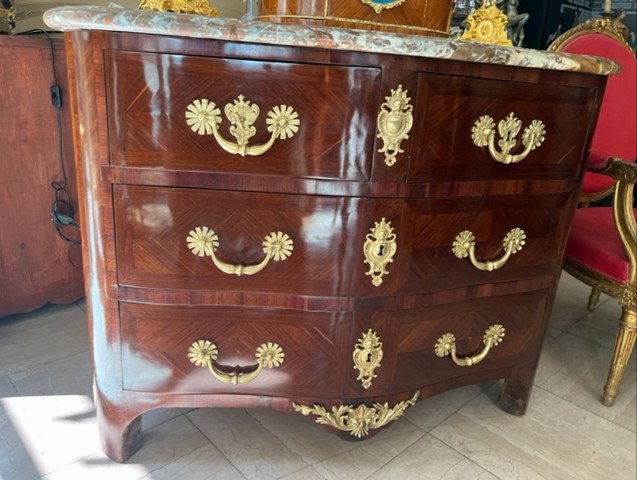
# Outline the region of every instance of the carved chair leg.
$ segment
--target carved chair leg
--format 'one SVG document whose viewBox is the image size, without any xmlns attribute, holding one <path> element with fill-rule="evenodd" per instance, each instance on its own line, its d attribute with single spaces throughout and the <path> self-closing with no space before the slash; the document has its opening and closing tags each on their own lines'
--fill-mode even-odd
<svg viewBox="0 0 637 480">
<path fill-rule="evenodd" d="M 592 312 L 594 310 L 598 303 L 600 296 L 601 291 L 599 288 L 593 287 L 592 289 L 589 297 L 587 309 Z"/>
<path fill-rule="evenodd" d="M 637 311 L 627 307 L 623 307 L 622 316 L 619 327 L 609 374 L 604 390 L 602 403 L 607 406 L 612 406 L 614 403 L 619 391 L 619 385 L 620 383 L 634 347 L 637 331 Z"/>
</svg>

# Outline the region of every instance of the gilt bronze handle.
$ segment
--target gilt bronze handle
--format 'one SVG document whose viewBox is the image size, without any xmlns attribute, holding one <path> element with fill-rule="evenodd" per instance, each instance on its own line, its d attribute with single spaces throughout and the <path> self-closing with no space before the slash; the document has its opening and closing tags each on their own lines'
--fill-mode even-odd
<svg viewBox="0 0 637 480">
<path fill-rule="evenodd" d="M 292 137 L 299 130 L 300 121 L 298 114 L 292 107 L 285 105 L 274 106 L 268 113 L 266 121 L 267 129 L 271 134 L 270 138 L 266 143 L 259 145 L 248 145 L 250 138 L 256 134 L 256 129 L 253 125 L 260 113 L 260 107 L 246 99 L 242 94 L 234 102 L 225 105 L 224 112 L 231 125 L 228 130 L 235 137 L 236 142 L 230 141 L 222 137 L 217 127 L 221 122 L 221 112 L 215 103 L 205 98 L 195 100 L 188 105 L 185 113 L 186 121 L 193 131 L 201 135 L 212 135 L 220 146 L 226 151 L 233 154 L 257 156 L 266 153 L 272 146 L 277 138 L 282 140 Z"/>
<path fill-rule="evenodd" d="M 197 366 L 208 368 L 213 376 L 222 382 L 226 383 L 230 383 L 234 385 L 247 383 L 255 379 L 261 372 L 263 368 L 275 368 L 279 366 L 283 363 L 285 354 L 282 348 L 276 343 L 268 342 L 260 345 L 257 349 L 255 355 L 257 362 L 256 366 L 244 367 L 237 366 L 230 368 L 221 366 L 216 363 L 218 352 L 217 346 L 213 343 L 207 340 L 198 340 L 193 343 L 188 351 L 188 357 L 190 362 Z"/>
<path fill-rule="evenodd" d="M 510 113 L 505 119 L 498 122 L 497 128 L 500 139 L 498 142 L 499 152 L 495 146 L 495 120 L 486 114 L 475 121 L 471 133 L 474 144 L 479 147 L 487 146 L 493 160 L 504 164 L 517 163 L 526 158 L 532 150 L 538 147 L 544 142 L 546 133 L 545 126 L 542 121 L 534 120 L 524 130 L 522 140 L 522 145 L 526 148 L 520 154 L 510 154 L 511 150 L 517 146 L 517 137 L 521 128 L 522 124 L 520 120 L 514 116 L 514 113 Z"/>
<path fill-rule="evenodd" d="M 508 232 L 503 241 L 503 246 L 505 253 L 500 259 L 493 261 L 481 262 L 476 259 L 475 254 L 475 235 L 470 231 L 466 230 L 458 234 L 455 238 L 452 246 L 452 250 L 455 256 L 459 258 L 465 258 L 468 256 L 474 267 L 480 270 L 492 271 L 500 268 L 507 262 L 511 255 L 516 253 L 522 249 L 525 243 L 526 235 L 522 229 L 515 228 Z"/>
<path fill-rule="evenodd" d="M 459 366 L 469 366 L 474 365 L 484 360 L 491 348 L 497 346 L 502 340 L 505 334 L 505 330 L 503 326 L 498 324 L 494 324 L 487 329 L 483 336 L 483 341 L 484 347 L 481 352 L 473 356 L 461 358 L 456 357 L 456 351 L 455 336 L 451 333 L 446 333 L 438 339 L 435 345 L 435 352 L 437 356 L 442 357 L 449 355 L 455 364 Z"/>
<path fill-rule="evenodd" d="M 237 265 L 228 263 L 221 260 L 217 257 L 215 252 L 219 245 L 218 235 L 213 230 L 205 226 L 197 227 L 188 233 L 187 242 L 188 247 L 194 255 L 201 256 L 210 256 L 215 266 L 224 273 L 238 275 L 253 275 L 263 270 L 271 260 L 278 261 L 282 261 L 289 257 L 292 253 L 293 247 L 293 241 L 288 235 L 282 232 L 271 232 L 265 238 L 262 244 L 265 255 L 264 259 L 257 264 L 249 265 Z"/>
</svg>

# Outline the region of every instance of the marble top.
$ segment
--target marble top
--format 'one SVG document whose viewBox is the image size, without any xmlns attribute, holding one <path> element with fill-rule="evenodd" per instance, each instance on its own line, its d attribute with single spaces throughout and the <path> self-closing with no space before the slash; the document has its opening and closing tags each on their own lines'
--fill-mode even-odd
<svg viewBox="0 0 637 480">
<path fill-rule="evenodd" d="M 564 54 L 528 49 L 481 44 L 453 39 L 317 26 L 295 25 L 202 16 L 94 6 L 70 6 L 54 8 L 45 12 L 44 19 L 47 25 L 55 29 L 65 31 L 83 29 L 142 33 L 278 45 L 310 47 L 413 56 L 525 67 L 608 75 L 619 72 L 618 66 L 610 60 L 583 55 Z"/>
</svg>

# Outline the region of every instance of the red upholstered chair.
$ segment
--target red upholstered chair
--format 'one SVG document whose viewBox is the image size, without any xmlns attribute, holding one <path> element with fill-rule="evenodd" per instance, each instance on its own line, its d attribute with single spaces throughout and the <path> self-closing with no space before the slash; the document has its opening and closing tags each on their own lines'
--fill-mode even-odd
<svg viewBox="0 0 637 480">
<path fill-rule="evenodd" d="M 575 214 L 565 254 L 564 270 L 593 287 L 589 302 L 589 311 L 594 309 L 601 291 L 619 299 L 622 306 L 622 315 L 607 382 L 604 388 L 603 403 L 608 406 L 614 403 L 624 371 L 634 347 L 637 330 L 637 229 L 635 215 L 633 190 L 637 177 L 637 92 L 636 58 L 621 34 L 623 25 L 618 20 L 600 19 L 586 22 L 565 33 L 551 45 L 550 50 L 575 53 L 582 53 L 611 58 L 622 67 L 622 72 L 609 78 L 593 140 L 582 192 L 582 203 L 586 204 L 614 192 L 612 207 L 597 207 L 579 208 Z"/>
<path fill-rule="evenodd" d="M 637 79 L 635 55 L 624 38 L 623 33 L 626 28 L 619 20 L 603 18 L 590 20 L 569 30 L 556 39 L 549 47 L 548 51 L 585 54 L 609 58 L 619 64 L 622 70 L 619 74 L 609 77 L 591 147 L 592 155 L 599 158 L 593 160 L 598 162 L 609 156 L 614 156 L 634 163 L 637 152 L 637 116 L 634 111 L 637 100 Z M 612 193 L 614 181 L 608 177 L 595 172 L 586 172 L 582 188 L 581 203 L 587 204 L 602 199 Z"/>
</svg>

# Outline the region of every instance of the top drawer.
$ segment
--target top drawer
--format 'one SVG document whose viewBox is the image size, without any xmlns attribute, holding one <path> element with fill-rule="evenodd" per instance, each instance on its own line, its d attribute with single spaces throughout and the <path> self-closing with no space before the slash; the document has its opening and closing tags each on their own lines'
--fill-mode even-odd
<svg viewBox="0 0 637 480">
<path fill-rule="evenodd" d="M 418 94 L 415 106 L 414 135 L 409 173 L 410 181 L 528 179 L 551 179 L 576 177 L 580 166 L 591 117 L 595 112 L 595 95 L 590 89 L 492 80 L 465 77 L 420 73 L 418 79 Z M 541 143 L 531 150 L 525 156 L 525 136 L 537 129 L 540 133 Z M 493 133 L 493 147 L 496 159 L 506 152 L 515 157 L 511 163 L 502 163 L 492 157 L 488 144 L 488 129 Z M 514 127 L 500 131 L 500 121 Z M 510 145 L 503 145 L 504 138 Z M 512 159 L 499 158 L 505 162 Z M 474 142 L 474 131 L 478 143 Z"/>
<path fill-rule="evenodd" d="M 111 163 L 116 165 L 191 170 L 363 181 L 369 178 L 376 126 L 375 122 L 381 69 L 201 57 L 110 50 L 105 56 Z"/>
</svg>

